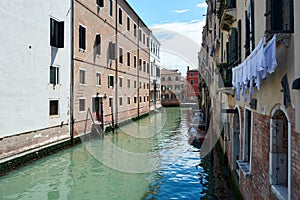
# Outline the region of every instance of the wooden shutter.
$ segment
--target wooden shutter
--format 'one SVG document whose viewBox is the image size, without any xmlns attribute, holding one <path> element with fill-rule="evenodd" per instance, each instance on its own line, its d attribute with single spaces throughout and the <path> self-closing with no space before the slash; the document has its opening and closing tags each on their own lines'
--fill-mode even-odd
<svg viewBox="0 0 300 200">
<path fill-rule="evenodd" d="M 64 48 L 64 21 L 60 21 L 62 22 L 58 22 L 58 38 L 57 47 L 60 48 Z"/>
<path fill-rule="evenodd" d="M 282 16 L 283 15 L 282 8 L 282 0 L 272 0 L 271 3 L 271 27 L 272 31 L 276 31 L 283 30 L 282 21 L 283 21 Z"/>
<path fill-rule="evenodd" d="M 271 8 L 272 0 L 266 0 L 266 11 L 265 15 L 266 19 L 266 31 L 269 32 L 271 31 Z"/>
<path fill-rule="evenodd" d="M 97 0 L 96 2 L 99 7 L 104 7 L 104 0 Z"/>
<path fill-rule="evenodd" d="M 246 39 L 245 44 L 246 58 L 249 54 L 250 56 L 250 20 L 249 20 L 247 11 L 245 11 L 245 37 Z"/>
<path fill-rule="evenodd" d="M 96 49 L 96 54 L 99 55 L 101 54 L 101 38 L 100 34 L 97 34 L 96 37 L 96 42 L 95 49 L 96 47 L 95 51 Z"/>
<path fill-rule="evenodd" d="M 230 45 L 229 50 L 230 48 L 229 63 L 230 65 L 236 62 L 238 57 L 238 51 L 237 53 L 238 47 L 238 33 L 236 28 L 232 28 L 231 30 L 230 41 Z"/>
</svg>

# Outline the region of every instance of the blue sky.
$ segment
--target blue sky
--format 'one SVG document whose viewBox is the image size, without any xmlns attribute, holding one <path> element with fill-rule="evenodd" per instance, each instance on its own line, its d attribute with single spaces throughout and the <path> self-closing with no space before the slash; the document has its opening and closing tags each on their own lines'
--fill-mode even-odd
<svg viewBox="0 0 300 200">
<path fill-rule="evenodd" d="M 178 69 L 184 76 L 186 73 L 186 68 L 188 64 L 192 68 L 197 68 L 198 62 L 197 58 L 201 43 L 202 36 L 201 35 L 203 27 L 205 24 L 205 17 L 207 6 L 204 0 L 188 0 L 186 1 L 178 0 L 126 0 L 148 26 L 151 28 L 155 36 L 157 37 L 161 44 L 161 68 Z"/>
</svg>

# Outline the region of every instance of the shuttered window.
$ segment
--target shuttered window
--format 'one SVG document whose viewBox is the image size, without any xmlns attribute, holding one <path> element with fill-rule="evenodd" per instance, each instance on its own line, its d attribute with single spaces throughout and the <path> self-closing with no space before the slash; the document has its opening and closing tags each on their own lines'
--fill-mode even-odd
<svg viewBox="0 0 300 200">
<path fill-rule="evenodd" d="M 230 52 L 229 59 L 229 64 L 231 65 L 235 63 L 236 64 L 237 64 L 238 54 L 237 49 L 238 51 L 238 33 L 236 28 L 232 28 L 231 31 L 229 48 Z"/>
<path fill-rule="evenodd" d="M 81 25 L 79 27 L 79 48 L 85 50 L 86 48 L 86 28 Z"/>
<path fill-rule="evenodd" d="M 104 7 L 104 0 L 96 0 L 96 3 L 98 7 Z"/>
<path fill-rule="evenodd" d="M 101 55 L 101 35 L 99 34 L 96 35 L 95 44 L 95 51 L 96 55 Z"/>
<path fill-rule="evenodd" d="M 266 19 L 266 32 L 269 33 L 275 33 L 290 32 L 294 32 L 294 25 L 293 0 L 266 0 L 266 11 L 265 15 Z"/>
<path fill-rule="evenodd" d="M 62 20 L 61 22 L 57 21 L 54 19 L 50 18 L 50 45 L 54 47 L 60 48 L 64 48 L 64 23 Z"/>
<path fill-rule="evenodd" d="M 114 60 L 115 58 L 115 45 L 116 47 L 115 43 L 111 42 L 109 42 L 109 59 Z"/>
</svg>

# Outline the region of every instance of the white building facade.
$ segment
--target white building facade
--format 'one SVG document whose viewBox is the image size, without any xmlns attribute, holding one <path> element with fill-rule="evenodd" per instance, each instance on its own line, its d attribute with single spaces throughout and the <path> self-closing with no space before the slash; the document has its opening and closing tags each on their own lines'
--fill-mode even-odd
<svg viewBox="0 0 300 200">
<path fill-rule="evenodd" d="M 0 107 L 1 112 L 0 119 L 0 158 L 4 158 L 16 153 L 31 150 L 38 147 L 63 140 L 69 138 L 70 132 L 70 109 L 71 41 L 70 37 L 71 33 L 71 19 L 72 12 L 70 0 L 53 0 L 49 1 L 31 0 L 10 0 L 10 1 L 0 1 L 0 10 L 1 26 L 6 29 L 0 32 L 1 57 L 0 58 L 1 79 L 4 84 L 1 86 Z"/>
</svg>

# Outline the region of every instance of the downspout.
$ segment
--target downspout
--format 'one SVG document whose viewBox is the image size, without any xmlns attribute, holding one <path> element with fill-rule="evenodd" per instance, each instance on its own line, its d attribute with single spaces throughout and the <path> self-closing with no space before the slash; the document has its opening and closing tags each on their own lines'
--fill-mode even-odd
<svg viewBox="0 0 300 200">
<path fill-rule="evenodd" d="M 114 126 L 118 124 L 118 59 L 119 61 L 118 57 L 122 55 L 117 56 L 118 54 L 118 22 L 119 16 L 120 18 L 118 11 L 118 0 L 116 0 L 115 11 L 116 15 L 115 26 L 115 43 L 116 41 L 115 50 L 115 87 L 114 85 L 115 89 L 115 125 L 113 124 L 114 128 L 116 127 Z M 113 113 L 112 114 L 113 116 Z"/>
<path fill-rule="evenodd" d="M 139 65 L 143 63 L 140 63 L 140 51 L 139 46 L 140 36 L 141 38 L 140 33 L 140 27 L 139 23 L 140 21 L 138 17 L 138 24 L 137 28 L 138 26 L 137 35 L 138 35 L 137 40 L 138 38 L 137 47 L 137 52 L 138 56 L 137 63 L 138 61 L 137 77 L 137 90 L 138 88 L 137 92 L 138 108 L 138 119 L 140 116 L 140 88 L 139 73 L 141 65 Z"/>
<path fill-rule="evenodd" d="M 73 95 L 74 91 L 74 68 L 73 64 L 74 64 L 73 58 L 74 46 L 73 30 L 74 14 L 74 9 L 73 11 L 74 5 L 74 0 L 70 0 L 71 8 L 70 7 L 71 11 L 70 28 L 70 42 L 71 40 L 70 49 L 70 58 L 71 56 L 70 63 L 70 140 L 72 145 L 74 141 L 74 98 L 73 100 L 74 94 Z"/>
</svg>

